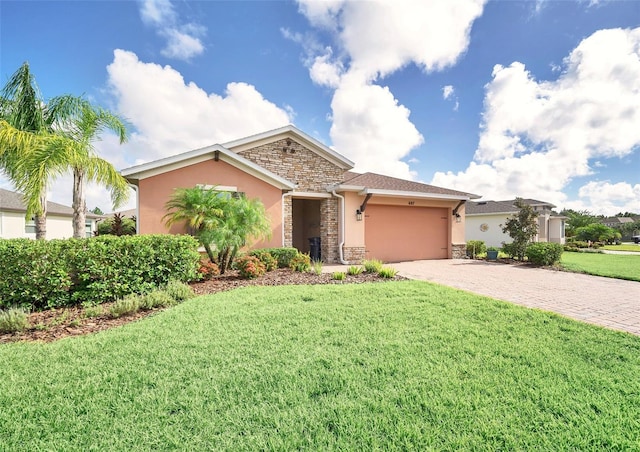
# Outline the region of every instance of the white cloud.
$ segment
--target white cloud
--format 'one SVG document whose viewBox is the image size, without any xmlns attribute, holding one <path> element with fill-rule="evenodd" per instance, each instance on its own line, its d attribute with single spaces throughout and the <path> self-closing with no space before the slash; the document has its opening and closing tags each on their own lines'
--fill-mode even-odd
<svg viewBox="0 0 640 452">
<path fill-rule="evenodd" d="M 454 93 L 454 87 L 451 85 L 447 85 L 443 87 L 443 99 L 449 99 Z"/>
<path fill-rule="evenodd" d="M 388 88 L 377 83 L 379 79 L 395 72 L 412 63 L 426 72 L 441 70 L 454 64 L 467 49 L 472 22 L 482 13 L 485 0 L 445 1 L 390 0 L 358 1 L 338 0 L 332 1 L 298 0 L 300 10 L 313 26 L 331 32 L 335 47 L 326 46 L 319 47 L 314 39 L 288 32 L 288 37 L 302 42 L 307 54 L 306 63 L 310 71 L 310 76 L 315 83 L 335 89 L 332 105 L 331 139 L 336 149 L 359 164 L 359 169 L 365 169 L 399 177 L 410 178 L 414 176 L 407 163 L 401 160 L 425 140 L 410 120 L 410 111 L 398 102 Z"/>
<path fill-rule="evenodd" d="M 579 199 L 566 203 L 566 207 L 578 210 L 588 210 L 594 213 L 612 216 L 620 212 L 640 212 L 640 184 L 633 185 L 625 182 L 613 183 L 606 181 L 591 181 L 580 188 L 579 193 Z"/>
<path fill-rule="evenodd" d="M 192 82 L 187 83 L 179 72 L 168 66 L 141 62 L 134 53 L 118 49 L 114 53 L 114 60 L 107 68 L 110 85 L 117 100 L 117 110 L 131 121 L 136 130 L 128 147 L 136 162 L 148 161 L 207 145 L 223 142 L 282 126 L 291 122 L 291 107 L 280 108 L 264 98 L 252 85 L 236 82 L 229 83 L 224 94 L 208 93 Z"/>
<path fill-rule="evenodd" d="M 193 57 L 203 53 L 205 49 L 200 38 L 206 33 L 206 29 L 202 26 L 194 23 L 185 23 L 181 22 L 172 4 L 169 0 L 142 0 L 140 4 L 140 14 L 144 23 L 155 28 L 158 34 L 162 37 L 166 39 L 167 43 L 165 48 L 161 52 L 165 57 L 188 61 Z"/>
<path fill-rule="evenodd" d="M 602 159 L 625 156 L 638 151 L 640 142 L 640 32 L 639 28 L 632 30 L 600 30 L 582 41 L 564 61 L 564 70 L 556 81 L 538 81 L 517 61 L 506 67 L 498 65 L 493 70 L 493 79 L 486 87 L 485 106 L 479 144 L 474 156 L 474 160 L 466 170 L 458 173 L 435 173 L 432 183 L 477 193 L 489 199 L 510 198 L 519 196 L 543 199 L 561 206 L 568 201 L 562 191 L 574 177 L 591 175 Z M 480 175 L 492 178 L 490 185 Z M 591 196 L 592 191 L 586 190 L 582 196 Z"/>
</svg>

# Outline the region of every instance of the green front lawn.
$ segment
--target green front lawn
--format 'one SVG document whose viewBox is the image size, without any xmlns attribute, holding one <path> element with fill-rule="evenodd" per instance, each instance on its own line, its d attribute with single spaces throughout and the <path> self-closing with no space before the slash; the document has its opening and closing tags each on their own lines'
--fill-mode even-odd
<svg viewBox="0 0 640 452">
<path fill-rule="evenodd" d="M 591 253 L 563 252 L 561 260 L 561 266 L 568 270 L 595 275 L 636 281 L 640 281 L 640 255 L 629 255 L 609 254 Z"/>
<path fill-rule="evenodd" d="M 623 244 L 619 245 L 606 245 L 601 248 L 602 249 L 606 250 L 621 251 L 627 251 L 636 252 L 640 253 L 640 244 Z"/>
<path fill-rule="evenodd" d="M 251 287 L 194 299 L 141 321 L 95 335 L 62 340 L 51 344 L 17 343 L 0 345 L 0 450 L 466 450 L 576 450 L 635 449 L 640 442 L 640 338 L 424 282 L 405 282 L 320 286 Z"/>
</svg>

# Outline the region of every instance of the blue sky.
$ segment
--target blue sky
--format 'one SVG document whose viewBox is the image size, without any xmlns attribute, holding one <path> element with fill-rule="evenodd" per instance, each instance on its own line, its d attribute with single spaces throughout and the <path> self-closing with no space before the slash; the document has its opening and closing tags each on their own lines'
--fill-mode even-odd
<svg viewBox="0 0 640 452">
<path fill-rule="evenodd" d="M 95 146 L 99 153 L 119 168 L 234 139 L 292 123 L 356 162 L 356 170 L 382 173 L 479 194 L 486 199 L 506 199 L 519 196 L 551 201 L 560 208 L 588 209 L 594 213 L 611 214 L 621 211 L 640 211 L 640 1 L 491 1 L 475 0 L 305 1 L 23 1 L 1 0 L 0 5 L 0 80 L 2 84 L 25 61 L 29 61 L 44 98 L 67 93 L 84 96 L 128 118 L 132 139 L 122 147 L 108 134 Z M 50 200 L 71 203 L 70 178 L 63 178 L 50 186 Z M 105 190 L 90 187 L 88 205 L 110 209 Z"/>
</svg>

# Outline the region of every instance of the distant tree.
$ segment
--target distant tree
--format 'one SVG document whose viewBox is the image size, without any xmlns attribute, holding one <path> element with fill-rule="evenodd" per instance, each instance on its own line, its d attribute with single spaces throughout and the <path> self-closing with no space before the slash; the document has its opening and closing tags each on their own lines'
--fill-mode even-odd
<svg viewBox="0 0 640 452">
<path fill-rule="evenodd" d="M 112 217 L 98 223 L 96 235 L 114 235 L 118 236 L 129 235 L 136 235 L 136 222 L 134 218 L 127 218 L 116 212 Z"/>
<path fill-rule="evenodd" d="M 623 212 L 625 213 L 620 212 L 616 214 L 615 217 L 629 217 L 634 218 L 640 216 L 640 214 L 635 213 L 631 212 Z"/>
<path fill-rule="evenodd" d="M 96 206 L 95 208 L 89 211 L 90 212 L 96 215 L 104 215 L 104 213 L 100 208 Z"/>
<path fill-rule="evenodd" d="M 575 232 L 575 238 L 582 241 L 601 242 L 612 242 L 621 238 L 621 233 L 600 223 L 593 223 L 579 228 Z"/>
<path fill-rule="evenodd" d="M 511 251 L 516 258 L 520 260 L 524 259 L 527 247 L 534 239 L 538 232 L 538 215 L 531 206 L 525 203 L 522 198 L 516 198 L 514 205 L 519 209 L 519 212 L 513 216 L 508 218 L 504 225 L 501 225 L 503 233 L 507 233 L 513 240 L 510 246 Z"/>
<path fill-rule="evenodd" d="M 575 235 L 575 230 L 581 227 L 586 226 L 590 224 L 599 222 L 599 219 L 587 210 L 578 211 L 571 209 L 565 209 L 559 213 L 562 215 L 568 217 L 565 228 L 565 234 L 567 237 L 571 237 Z"/>
</svg>

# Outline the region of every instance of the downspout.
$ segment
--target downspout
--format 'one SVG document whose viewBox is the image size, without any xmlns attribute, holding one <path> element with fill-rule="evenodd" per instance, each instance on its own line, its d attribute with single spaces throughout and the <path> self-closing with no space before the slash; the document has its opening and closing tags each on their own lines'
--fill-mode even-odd
<svg viewBox="0 0 640 452">
<path fill-rule="evenodd" d="M 341 205 L 341 242 L 339 245 L 339 259 L 340 263 L 344 265 L 348 265 L 350 263 L 346 261 L 345 262 L 343 252 L 343 248 L 345 241 L 345 203 L 344 196 L 340 195 L 336 193 L 335 189 L 330 193 L 334 196 L 340 199 Z"/>
<path fill-rule="evenodd" d="M 140 215 L 139 217 L 139 193 L 138 186 L 134 185 L 135 184 L 128 183 L 129 186 L 135 191 L 136 197 L 136 235 L 139 235 Z"/>
<path fill-rule="evenodd" d="M 289 196 L 289 197 L 294 193 L 291 191 L 282 194 L 282 204 L 281 202 L 282 210 L 281 218 L 282 236 L 282 247 L 285 247 L 285 197 Z"/>
</svg>

